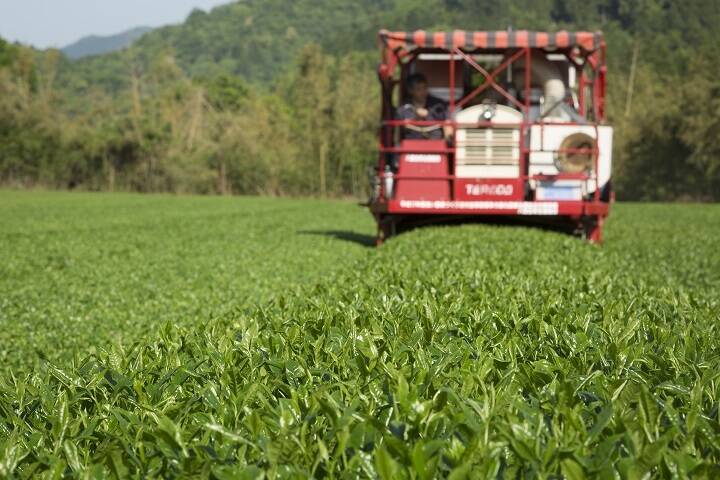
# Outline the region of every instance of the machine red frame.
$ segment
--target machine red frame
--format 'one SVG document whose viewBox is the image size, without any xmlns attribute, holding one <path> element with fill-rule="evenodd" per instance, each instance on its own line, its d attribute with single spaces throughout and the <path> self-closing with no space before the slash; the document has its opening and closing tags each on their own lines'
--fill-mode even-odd
<svg viewBox="0 0 720 480">
<path fill-rule="evenodd" d="M 406 225 L 447 218 L 532 215 L 550 222 L 560 219 L 594 243 L 601 242 L 602 224 L 609 212 L 609 198 L 602 199 L 598 176 L 599 150 L 597 144 L 591 149 L 551 150 L 557 154 L 564 152 L 581 152 L 592 153 L 594 169 L 586 174 L 528 175 L 530 152 L 547 152 L 542 144 L 540 150 L 532 150 L 526 139 L 532 127 L 560 124 L 529 119 L 532 78 L 532 51 L 550 51 L 564 54 L 577 71 L 579 114 L 588 119 L 583 125 L 594 127 L 597 140 L 598 126 L 605 123 L 606 46 L 601 33 L 585 32 L 562 32 L 552 33 L 521 31 L 470 32 L 463 31 L 443 32 L 391 32 L 384 29 L 378 33 L 383 57 L 378 73 L 382 87 L 382 116 L 379 134 L 379 158 L 377 168 L 378 191 L 369 205 L 378 225 L 378 245 Z M 524 115 L 522 123 L 504 125 L 520 129 L 520 175 L 518 179 L 525 191 L 530 180 L 552 180 L 577 179 L 595 181 L 595 189 L 591 198 L 571 201 L 537 201 L 528 197 L 518 201 L 456 201 L 457 182 L 468 179 L 455 177 L 455 142 L 424 140 L 414 143 L 410 149 L 395 146 L 396 129 L 410 125 L 425 126 L 442 124 L 452 126 L 456 136 L 459 127 L 474 128 L 504 126 L 491 122 L 459 123 L 453 120 L 443 122 L 396 120 L 392 97 L 397 86 L 402 87 L 411 64 L 423 53 L 448 53 L 449 103 L 448 119 L 454 118 L 454 113 L 489 88 L 493 88 Z M 450 171 L 445 174 L 422 175 L 422 180 L 435 179 L 449 182 L 449 200 L 408 201 L 399 196 L 388 198 L 385 179 L 391 175 L 396 185 L 418 178 L 401 174 L 386 173 L 387 158 L 392 154 L 429 154 L 447 154 Z M 455 101 L 457 59 L 469 65 L 486 78 L 481 84 Z M 503 88 L 495 78 L 516 62 L 522 62 L 524 67 L 524 92 L 522 101 Z M 476 54 L 505 54 L 505 60 L 490 73 L 471 57 Z M 590 111 L 585 91 L 589 89 L 592 93 Z M 581 125 L 575 122 L 563 122 L 562 125 Z"/>
</svg>

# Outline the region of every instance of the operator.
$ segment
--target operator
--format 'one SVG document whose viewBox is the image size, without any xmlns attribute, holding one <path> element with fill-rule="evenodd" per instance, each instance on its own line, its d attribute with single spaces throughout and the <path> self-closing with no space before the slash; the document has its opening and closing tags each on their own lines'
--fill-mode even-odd
<svg viewBox="0 0 720 480">
<path fill-rule="evenodd" d="M 396 114 L 398 120 L 427 121 L 437 121 L 442 122 L 447 119 L 447 103 L 429 94 L 427 78 L 421 73 L 413 73 L 406 79 L 406 86 L 410 101 L 398 107 Z M 407 125 L 403 128 L 402 139 L 440 139 L 444 138 L 449 141 L 454 133 L 452 127 L 447 125 L 431 125 L 425 126 Z"/>
</svg>

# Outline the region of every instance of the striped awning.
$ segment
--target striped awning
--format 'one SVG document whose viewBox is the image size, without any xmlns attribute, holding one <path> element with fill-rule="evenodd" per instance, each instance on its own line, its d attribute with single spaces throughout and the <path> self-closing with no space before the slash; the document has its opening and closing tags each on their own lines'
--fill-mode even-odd
<svg viewBox="0 0 720 480">
<path fill-rule="evenodd" d="M 380 30 L 379 36 L 384 45 L 393 50 L 400 49 L 411 50 L 417 48 L 437 48 L 449 50 L 456 47 L 468 51 L 479 49 L 508 48 L 567 48 L 577 46 L 589 52 L 593 51 L 600 47 L 603 35 L 599 32 L 574 32 L 562 31 L 551 33 L 520 30 L 516 31 L 467 31 L 457 30 L 450 32 L 431 32 L 420 30 L 412 32 L 392 32 L 385 30 Z"/>
</svg>

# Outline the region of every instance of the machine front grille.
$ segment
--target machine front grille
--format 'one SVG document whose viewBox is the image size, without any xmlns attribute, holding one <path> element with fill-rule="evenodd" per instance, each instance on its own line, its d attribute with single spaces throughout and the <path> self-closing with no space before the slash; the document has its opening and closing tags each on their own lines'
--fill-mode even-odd
<svg viewBox="0 0 720 480">
<path fill-rule="evenodd" d="M 514 128 L 476 128 L 474 129 L 464 129 L 458 137 L 457 149 L 458 153 L 457 165 L 519 165 L 519 130 Z"/>
</svg>

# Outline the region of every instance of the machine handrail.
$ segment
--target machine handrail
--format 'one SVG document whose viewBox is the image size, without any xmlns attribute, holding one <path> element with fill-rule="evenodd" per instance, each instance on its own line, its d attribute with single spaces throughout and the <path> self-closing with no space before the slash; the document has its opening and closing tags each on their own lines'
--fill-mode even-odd
<svg viewBox="0 0 720 480">
<path fill-rule="evenodd" d="M 585 122 L 563 122 L 559 121 L 547 122 L 532 122 L 528 121 L 518 122 L 494 122 L 490 121 L 470 122 L 459 122 L 452 120 L 383 120 L 380 126 L 433 126 L 437 125 L 450 126 L 454 126 L 464 128 L 493 127 L 510 127 L 525 128 L 533 126 L 578 126 L 597 127 L 605 125 L 604 123 L 591 121 Z"/>
<path fill-rule="evenodd" d="M 542 175 L 524 175 L 494 180 L 550 180 L 579 180 L 584 181 L 593 180 L 595 177 L 585 174 L 578 174 L 564 173 L 566 174 Z M 405 175 L 397 173 L 385 172 L 378 172 L 379 178 L 392 178 L 396 180 L 452 180 L 456 179 L 471 180 L 475 178 L 465 177 L 458 177 L 452 174 L 442 175 L 423 176 L 417 175 Z"/>
</svg>

